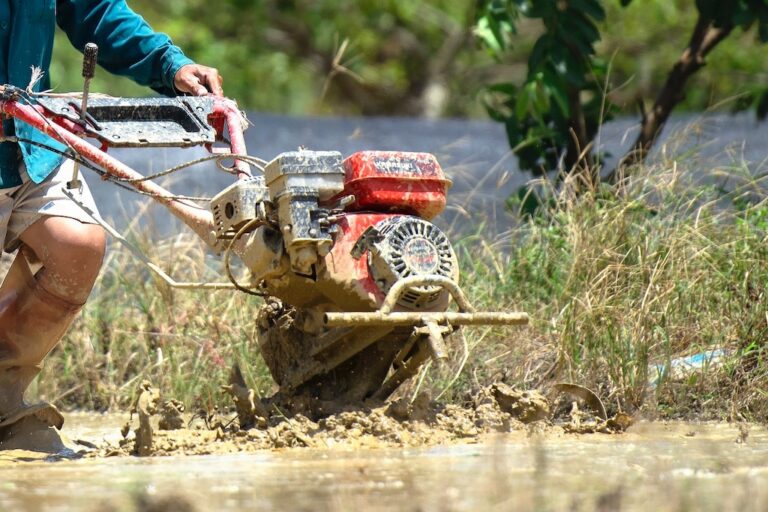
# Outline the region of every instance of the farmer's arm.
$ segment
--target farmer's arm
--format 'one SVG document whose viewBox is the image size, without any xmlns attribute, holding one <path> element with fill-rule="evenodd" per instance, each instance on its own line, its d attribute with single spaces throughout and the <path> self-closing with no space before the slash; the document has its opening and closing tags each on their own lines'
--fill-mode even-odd
<svg viewBox="0 0 768 512">
<path fill-rule="evenodd" d="M 129 8 L 124 0 L 57 0 L 57 23 L 65 32 L 74 46 L 82 51 L 88 42 L 95 42 L 99 47 L 98 63 L 112 73 L 129 77 L 141 85 L 146 85 L 163 94 L 173 96 L 182 91 L 200 95 L 209 91 L 221 96 L 221 79 L 215 69 L 198 65 L 184 55 L 182 51 L 172 43 L 167 35 L 155 32 L 143 19 Z"/>
</svg>

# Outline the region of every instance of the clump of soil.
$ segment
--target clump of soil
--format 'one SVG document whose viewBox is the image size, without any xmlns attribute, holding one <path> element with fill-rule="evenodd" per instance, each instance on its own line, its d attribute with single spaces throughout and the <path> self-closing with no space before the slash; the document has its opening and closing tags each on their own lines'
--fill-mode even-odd
<svg viewBox="0 0 768 512">
<path fill-rule="evenodd" d="M 502 383 L 496 383 L 491 386 L 491 390 L 496 401 L 500 408 L 506 412 L 510 413 L 524 423 L 528 423 L 536 421 L 545 420 L 550 417 L 550 406 L 548 401 L 542 394 L 535 390 L 531 391 L 521 391 Z"/>
<path fill-rule="evenodd" d="M 232 370 L 228 385 L 221 388 L 232 397 L 237 412 L 238 422 L 241 429 L 247 430 L 255 426 L 266 427 L 265 419 L 269 416 L 265 407 L 257 397 L 254 390 L 248 388 L 239 366 L 235 365 Z"/>
<path fill-rule="evenodd" d="M 184 404 L 178 400 L 172 399 L 164 402 L 160 411 L 160 419 L 158 423 L 159 430 L 179 430 L 183 428 L 185 424 L 183 414 L 186 409 Z"/>
<path fill-rule="evenodd" d="M 123 439 L 117 444 L 107 444 L 94 451 L 91 456 L 123 456 L 128 455 L 153 456 L 248 452 L 271 449 L 300 448 L 351 448 L 411 447 L 476 441 L 484 435 L 514 432 L 583 433 L 624 431 L 631 419 L 625 414 L 607 420 L 597 416 L 578 400 L 557 395 L 552 399 L 537 391 L 524 391 L 499 383 L 484 389 L 464 405 L 444 404 L 434 401 L 426 393 L 385 403 L 369 403 L 337 408 L 330 414 L 328 404 L 323 404 L 321 413 L 313 412 L 308 402 L 282 403 L 256 400 L 253 393 L 244 386 L 241 376 L 234 371 L 227 391 L 232 395 L 237 414 L 219 414 L 215 412 L 192 416 L 183 414 L 183 404 L 174 400 L 167 400 L 160 409 L 160 418 L 154 418 L 159 398 L 149 383 L 143 383 L 136 407 L 138 426 L 128 425 L 123 429 Z M 154 428 L 154 419 L 160 428 Z"/>
<path fill-rule="evenodd" d="M 159 391 L 153 388 L 151 384 L 147 381 L 143 381 L 140 386 L 141 391 L 131 413 L 131 420 L 134 414 L 138 414 L 139 426 L 135 431 L 134 452 L 140 456 L 152 455 L 153 445 L 153 431 L 151 418 L 157 411 L 157 404 L 159 400 Z M 121 432 L 127 432 L 125 426 Z"/>
</svg>

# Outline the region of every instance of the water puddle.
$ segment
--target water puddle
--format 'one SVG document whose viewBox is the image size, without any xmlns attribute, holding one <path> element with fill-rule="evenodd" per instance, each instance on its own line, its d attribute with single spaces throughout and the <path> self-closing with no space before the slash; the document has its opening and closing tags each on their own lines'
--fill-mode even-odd
<svg viewBox="0 0 768 512">
<path fill-rule="evenodd" d="M 536 429 L 481 437 L 476 443 L 418 448 L 356 450 L 341 446 L 331 449 L 289 449 L 236 454 L 144 458 L 122 457 L 56 462 L 16 462 L 0 459 L 0 510 L 113 511 L 372 510 L 765 510 L 768 505 L 768 433 L 764 427 L 679 423 L 665 424 L 640 422 L 621 435 L 574 435 L 552 430 L 536 433 Z M 70 415 L 68 419 L 71 435 L 97 444 L 120 436 L 118 430 L 125 416 Z"/>
</svg>

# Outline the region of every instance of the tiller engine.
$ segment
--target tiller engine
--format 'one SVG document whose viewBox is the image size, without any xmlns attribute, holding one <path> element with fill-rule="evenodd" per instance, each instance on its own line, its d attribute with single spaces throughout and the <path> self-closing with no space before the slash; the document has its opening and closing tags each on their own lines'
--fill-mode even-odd
<svg viewBox="0 0 768 512">
<path fill-rule="evenodd" d="M 218 240 L 240 240 L 238 253 L 251 272 L 254 287 L 268 296 L 259 316 L 259 341 L 264 359 L 278 384 L 290 393 L 301 390 L 316 398 L 353 401 L 369 397 L 386 398 L 430 358 L 447 358 L 444 339 L 460 325 L 525 323 L 525 314 L 476 313 L 458 285 L 459 267 L 448 237 L 430 221 L 444 210 L 449 182 L 434 156 L 427 154 L 368 151 L 355 154 L 344 160 L 338 152 L 297 151 L 280 155 L 265 166 L 265 175 L 237 182 L 211 200 Z M 448 312 L 452 297 L 459 311 Z"/>
</svg>

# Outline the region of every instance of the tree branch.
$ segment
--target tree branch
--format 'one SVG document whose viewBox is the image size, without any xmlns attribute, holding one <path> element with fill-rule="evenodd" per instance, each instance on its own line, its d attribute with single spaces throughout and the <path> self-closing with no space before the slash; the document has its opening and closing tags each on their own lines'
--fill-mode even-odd
<svg viewBox="0 0 768 512">
<path fill-rule="evenodd" d="M 700 15 L 691 37 L 689 44 L 669 73 L 666 82 L 657 97 L 654 106 L 644 117 L 641 123 L 640 132 L 633 146 L 623 157 L 616 168 L 605 178 L 608 182 L 615 183 L 631 167 L 643 162 L 662 131 L 672 111 L 685 98 L 684 89 L 689 79 L 704 66 L 707 55 L 723 40 L 731 33 L 734 27 L 730 24 L 720 27 L 714 25 L 713 20 Z"/>
<path fill-rule="evenodd" d="M 427 78 L 420 93 L 421 115 L 428 117 L 443 114 L 445 104 L 435 104 L 429 96 L 432 91 L 432 87 L 446 88 L 445 84 L 446 78 L 450 71 L 455 66 L 457 57 L 472 38 L 472 29 L 476 15 L 476 5 L 472 2 L 465 16 L 464 25 L 456 24 L 447 30 L 446 37 L 440 49 L 430 61 Z M 440 103 L 444 103 L 447 98 L 443 98 Z"/>
</svg>

